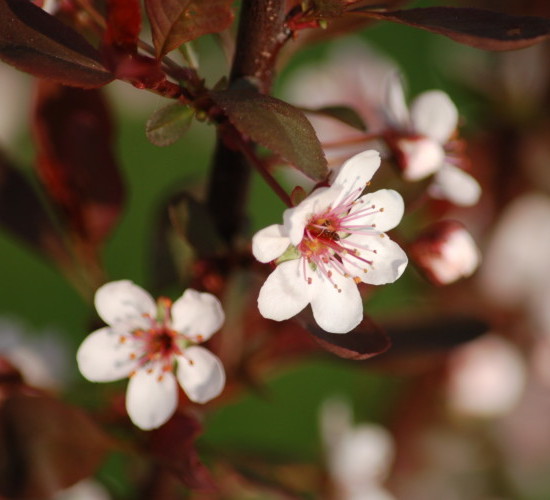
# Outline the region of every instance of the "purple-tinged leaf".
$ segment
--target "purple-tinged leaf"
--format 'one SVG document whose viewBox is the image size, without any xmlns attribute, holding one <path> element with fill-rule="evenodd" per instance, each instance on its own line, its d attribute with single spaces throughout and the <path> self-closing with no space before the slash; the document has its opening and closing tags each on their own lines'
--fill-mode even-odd
<svg viewBox="0 0 550 500">
<path fill-rule="evenodd" d="M 235 17 L 231 6 L 234 0 L 145 0 L 146 12 L 151 24 L 153 39 L 157 57 L 161 58 L 167 53 L 185 43 L 206 34 L 219 32 L 229 27 Z"/>
<path fill-rule="evenodd" d="M 285 58 L 291 53 L 297 52 L 302 46 L 322 41 L 326 41 L 346 34 L 355 33 L 363 29 L 374 21 L 364 17 L 349 15 L 340 15 L 331 17 L 325 14 L 326 25 L 321 29 L 305 29 L 308 28 L 318 28 L 319 24 L 314 16 L 310 16 L 299 11 L 296 15 L 288 19 L 288 25 L 290 29 L 297 30 L 294 35 L 293 43 L 285 45 Z M 396 9 L 409 0 L 365 0 L 353 4 L 353 5 L 368 6 L 372 9 Z M 289 8 L 296 7 L 301 4 L 301 0 L 297 0 L 289 3 Z"/>
<path fill-rule="evenodd" d="M 39 83 L 34 112 L 34 129 L 38 153 L 37 167 L 49 195 L 71 228 L 82 240 L 95 247 L 101 243 L 116 222 L 121 211 L 124 195 L 123 182 L 114 156 L 112 123 L 108 108 L 100 91 L 76 89 L 43 81 Z"/>
<path fill-rule="evenodd" d="M 50 258 L 61 264 L 68 264 L 71 260 L 63 243 L 62 238 L 51 219 L 42 201 L 28 179 L 0 152 L 0 228 L 5 229 L 39 253 Z"/>
<path fill-rule="evenodd" d="M 0 59 L 17 68 L 38 77 L 49 79 L 68 85 L 84 88 L 100 87 L 112 81 L 114 77 L 104 66 L 97 51 L 79 34 L 29 1 L 21 0 L 0 0 Z"/>
<path fill-rule="evenodd" d="M 392 350 L 386 355 L 389 357 L 419 354 L 450 349 L 461 344 L 475 339 L 489 330 L 489 325 L 481 319 L 469 316 L 456 315 L 415 321 L 409 318 L 406 323 L 390 324 L 384 325 L 387 332 L 392 342 Z"/>
<path fill-rule="evenodd" d="M 514 16 L 482 9 L 453 7 L 432 7 L 393 11 L 387 12 L 373 11 L 368 8 L 362 9 L 352 9 L 348 12 L 374 19 L 391 21 L 412 26 L 438 34 L 444 35 L 460 43 L 482 49 L 495 51 L 520 49 L 540 42 L 550 37 L 550 19 L 526 16 Z"/>
<path fill-rule="evenodd" d="M 364 360 L 380 354 L 388 350 L 391 346 L 391 341 L 382 328 L 381 328 L 369 318 L 365 316 L 362 322 L 353 330 L 345 334 L 337 334 L 329 333 L 321 329 L 315 322 L 312 316 L 311 312 L 308 308 L 299 315 L 299 320 L 308 331 L 321 346 L 326 350 L 342 358 L 357 360 Z"/>
<path fill-rule="evenodd" d="M 253 141 L 269 149 L 313 179 L 319 181 L 325 179 L 328 173 L 327 162 L 320 143 L 311 124 L 300 110 L 281 100 L 261 94 L 253 90 L 247 89 L 231 89 L 224 91 L 212 93 L 212 98 L 224 111 L 232 124 L 239 132 Z"/>
<path fill-rule="evenodd" d="M 85 413 L 48 396 L 31 396 L 17 393 L 4 400 L 0 408 L 0 491 L 1 498 L 51 498 L 58 490 L 66 488 L 93 474 L 112 444 L 108 438 Z"/>
</svg>

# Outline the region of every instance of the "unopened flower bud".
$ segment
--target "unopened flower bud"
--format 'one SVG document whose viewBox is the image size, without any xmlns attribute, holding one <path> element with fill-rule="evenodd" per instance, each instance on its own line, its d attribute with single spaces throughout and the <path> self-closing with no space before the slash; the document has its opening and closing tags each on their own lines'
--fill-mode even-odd
<svg viewBox="0 0 550 500">
<path fill-rule="evenodd" d="M 461 278 L 471 276 L 478 266 L 480 261 L 480 252 L 471 236 L 461 223 L 454 221 L 440 221 L 432 226 L 426 231 L 411 245 L 409 254 L 413 260 L 424 272 L 429 280 L 436 285 L 444 285 L 449 284 Z"/>
</svg>

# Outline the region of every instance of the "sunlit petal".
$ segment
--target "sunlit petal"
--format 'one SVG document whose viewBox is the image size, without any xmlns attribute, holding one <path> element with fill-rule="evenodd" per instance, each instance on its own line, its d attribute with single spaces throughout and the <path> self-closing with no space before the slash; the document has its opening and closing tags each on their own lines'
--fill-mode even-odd
<svg viewBox="0 0 550 500">
<path fill-rule="evenodd" d="M 225 385 L 225 372 L 222 364 L 219 358 L 206 349 L 199 346 L 193 346 L 186 349 L 184 355 L 178 357 L 178 361 L 177 376 L 179 383 L 191 401 L 199 403 L 205 403 L 218 396 L 222 391 Z"/>
<path fill-rule="evenodd" d="M 358 325 L 361 321 L 363 317 L 363 304 L 356 283 L 350 279 L 338 274 L 333 274 L 330 281 L 327 277 L 320 276 L 320 285 L 316 287 L 311 303 L 313 314 L 318 325 L 324 330 L 331 333 L 347 333 Z"/>
<path fill-rule="evenodd" d="M 357 276 L 365 283 L 376 285 L 391 283 L 398 279 L 402 274 L 407 266 L 408 260 L 407 256 L 401 247 L 384 234 L 369 236 L 365 237 L 358 235 L 353 235 L 343 241 L 352 248 L 361 248 L 359 255 L 371 264 L 361 263 L 357 270 Z"/>
<path fill-rule="evenodd" d="M 192 289 L 187 289 L 182 296 L 173 303 L 171 311 L 172 317 L 172 328 L 177 331 L 182 333 L 188 338 L 196 342 L 202 342 L 208 339 L 221 328 L 225 318 L 223 310 L 220 302 L 214 295 L 207 293 L 202 293 Z"/>
<path fill-rule="evenodd" d="M 331 189 L 340 188 L 338 195 L 332 202 L 334 206 L 347 199 L 354 199 L 359 196 L 380 166 L 381 161 L 379 152 L 373 150 L 368 150 L 354 156 L 345 162 L 339 171 L 333 183 Z"/>
<path fill-rule="evenodd" d="M 271 225 L 257 232 L 252 239 L 252 253 L 257 260 L 263 263 L 269 262 L 277 258 L 283 254 L 290 244 L 290 241 L 284 230 L 284 226 L 280 225 Z"/>
<path fill-rule="evenodd" d="M 178 396 L 176 379 L 171 372 L 163 372 L 162 367 L 154 367 L 151 371 L 144 369 L 138 370 L 130 379 L 126 394 L 126 409 L 133 423 L 142 429 L 147 430 L 157 428 L 166 422 L 173 414 L 177 406 Z"/>
<path fill-rule="evenodd" d="M 378 232 L 384 232 L 392 229 L 398 225 L 402 218 L 404 213 L 404 204 L 403 199 L 400 194 L 393 190 L 382 189 L 375 192 L 366 194 L 357 200 L 350 211 L 350 216 L 357 217 L 352 219 L 353 226 L 371 227 Z"/>
<path fill-rule="evenodd" d="M 148 292 L 128 280 L 121 280 L 107 283 L 99 288 L 96 292 L 95 297 L 95 307 L 100 317 L 109 325 L 116 325 L 117 323 L 131 321 L 143 322 L 143 315 L 155 316 L 156 308 L 155 302 Z"/>
<path fill-rule="evenodd" d="M 435 198 L 446 199 L 455 204 L 461 206 L 470 206 L 477 203 L 481 195 L 481 187 L 475 179 L 463 170 L 447 163 L 435 176 L 433 182 L 429 188 L 430 195 Z"/>
<path fill-rule="evenodd" d="M 421 94 L 414 100 L 411 106 L 411 119 L 413 128 L 415 132 L 427 136 L 441 144 L 446 143 L 452 135 L 456 129 L 458 124 L 458 110 L 447 94 L 438 90 L 433 90 Z"/>
<path fill-rule="evenodd" d="M 300 260 L 291 260 L 283 263 L 277 266 L 267 279 L 261 289 L 258 298 L 258 306 L 261 314 L 266 318 L 281 321 L 289 318 L 297 314 L 306 307 L 309 302 L 309 292 L 308 287 L 315 286 L 315 284 L 309 285 L 308 284 L 300 269 Z"/>
<path fill-rule="evenodd" d="M 127 377 L 134 369 L 136 365 L 135 357 L 139 350 L 139 346 L 129 337 L 121 336 L 115 333 L 110 328 L 106 327 L 95 331 L 88 336 L 82 343 L 77 352 L 77 361 L 79 369 L 83 376 L 89 380 L 95 382 L 107 382 L 116 380 Z"/>
</svg>

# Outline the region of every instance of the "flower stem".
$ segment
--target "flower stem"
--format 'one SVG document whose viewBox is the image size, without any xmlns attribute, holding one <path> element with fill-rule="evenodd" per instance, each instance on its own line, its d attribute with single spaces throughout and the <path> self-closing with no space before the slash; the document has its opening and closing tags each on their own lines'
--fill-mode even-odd
<svg viewBox="0 0 550 500">
<path fill-rule="evenodd" d="M 262 160 L 258 157 L 252 144 L 248 142 L 241 141 L 239 145 L 242 152 L 250 163 L 255 167 L 258 172 L 277 195 L 288 207 L 292 207 L 293 204 L 289 195 L 272 175 Z"/>
<path fill-rule="evenodd" d="M 337 148 L 349 145 L 359 144 L 370 141 L 382 138 L 382 135 L 378 133 L 366 133 L 359 135 L 348 138 L 330 142 L 323 142 L 322 145 L 323 149 Z"/>
</svg>

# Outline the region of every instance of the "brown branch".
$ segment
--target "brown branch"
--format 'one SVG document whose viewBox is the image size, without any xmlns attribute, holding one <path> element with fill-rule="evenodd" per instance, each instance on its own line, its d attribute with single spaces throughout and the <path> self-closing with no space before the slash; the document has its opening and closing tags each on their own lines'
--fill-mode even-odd
<svg viewBox="0 0 550 500">
<path fill-rule="evenodd" d="M 230 84 L 245 77 L 263 93 L 269 93 L 273 81 L 276 58 L 281 48 L 288 39 L 290 33 L 285 24 L 285 0 L 243 0 L 235 54 L 230 75 Z M 207 203 L 221 235 L 230 244 L 242 230 L 245 222 L 245 208 L 248 195 L 251 168 L 244 152 L 230 149 L 224 142 L 224 127 L 219 127 L 218 132 L 218 139 L 212 167 Z"/>
<path fill-rule="evenodd" d="M 256 84 L 261 93 L 269 93 L 273 78 L 276 59 L 280 50 L 291 34 L 284 24 L 285 19 L 284 0 L 244 0 L 243 3 L 236 48 L 230 79 L 231 83 L 243 77 L 252 79 L 252 83 Z"/>
</svg>

